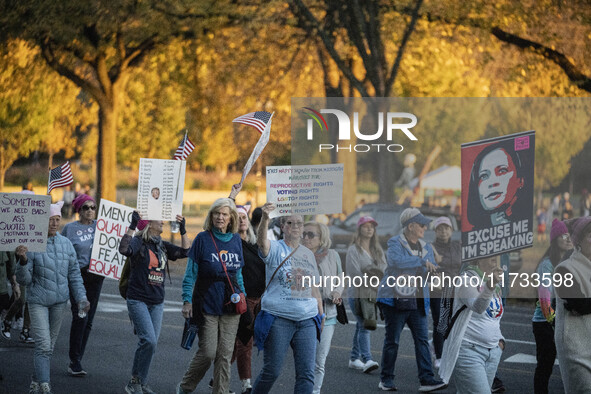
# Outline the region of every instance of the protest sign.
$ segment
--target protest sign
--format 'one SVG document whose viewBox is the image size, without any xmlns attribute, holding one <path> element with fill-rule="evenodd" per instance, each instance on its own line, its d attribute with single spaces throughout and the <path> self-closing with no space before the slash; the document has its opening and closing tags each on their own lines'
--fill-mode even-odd
<svg viewBox="0 0 591 394">
<path fill-rule="evenodd" d="M 143 219 L 174 221 L 176 220 L 176 215 L 182 215 L 182 206 L 184 187 L 186 162 L 183 160 L 165 160 L 140 158 L 137 200 L 137 209 L 141 214 Z"/>
<path fill-rule="evenodd" d="M 271 213 L 270 217 L 274 217 L 294 214 L 301 215 L 307 215 L 341 213 L 342 207 L 343 173 L 344 164 L 328 164 L 323 165 L 279 166 L 268 166 L 266 173 L 267 197 L 268 201 L 275 203 L 277 208 Z"/>
<path fill-rule="evenodd" d="M 533 194 L 534 172 L 535 131 L 520 133 L 463 144 L 461 157 L 462 179 L 462 261 L 468 261 L 533 246 Z"/>
<path fill-rule="evenodd" d="M 51 197 L 44 195 L 38 195 L 15 193 L 0 193 L 0 251 L 14 251 L 18 245 L 26 246 L 30 252 L 44 252 L 46 249 L 50 212 Z"/>
<path fill-rule="evenodd" d="M 132 208 L 103 199 L 101 198 L 96 225 L 96 230 L 88 272 L 119 280 L 122 268 L 125 261 L 126 257 L 119 253 L 119 245 L 122 237 L 128 230 L 134 208 Z"/>
</svg>

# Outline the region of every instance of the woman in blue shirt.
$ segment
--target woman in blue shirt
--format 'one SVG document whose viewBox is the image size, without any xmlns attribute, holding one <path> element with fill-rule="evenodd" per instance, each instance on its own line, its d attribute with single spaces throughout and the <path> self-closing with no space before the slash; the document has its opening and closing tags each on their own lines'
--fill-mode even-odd
<svg viewBox="0 0 591 394">
<path fill-rule="evenodd" d="M 214 393 L 228 393 L 229 389 L 231 359 L 240 318 L 231 299 L 232 293 L 245 293 L 242 277 L 243 258 L 242 241 L 238 233 L 238 215 L 234 202 L 229 198 L 222 198 L 215 201 L 211 207 L 205 220 L 204 231 L 197 235 L 188 254 L 189 258 L 183 282 L 183 306 L 182 313 L 185 318 L 193 318 L 198 327 L 199 333 L 198 349 L 176 390 L 179 394 L 193 392 L 215 359 L 213 386 Z"/>
</svg>

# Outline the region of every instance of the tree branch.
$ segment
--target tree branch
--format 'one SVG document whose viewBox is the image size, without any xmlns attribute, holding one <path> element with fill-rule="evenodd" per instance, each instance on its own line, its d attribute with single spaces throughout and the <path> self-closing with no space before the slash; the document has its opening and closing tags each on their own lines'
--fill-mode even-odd
<svg viewBox="0 0 591 394">
<path fill-rule="evenodd" d="M 398 73 L 400 66 L 403 54 L 407 44 L 415 28 L 416 23 L 420 16 L 419 14 L 419 10 L 422 4 L 422 0 L 417 0 L 414 8 L 412 12 L 411 20 L 406 28 L 395 59 L 390 72 L 390 75 L 387 80 L 385 92 L 386 92 L 385 96 L 389 96 L 393 85 Z"/>
<path fill-rule="evenodd" d="M 361 96 L 368 97 L 369 95 L 363 83 L 354 76 L 352 70 L 347 67 L 335 48 L 334 44 L 328 36 L 325 30 L 320 27 L 318 21 L 301 0 L 294 0 L 293 3 L 297 8 L 294 13 L 297 16 L 303 17 L 308 23 L 318 34 L 331 57 L 335 62 L 339 69 L 343 74 L 359 92 Z"/>
<path fill-rule="evenodd" d="M 546 59 L 551 61 L 560 67 L 564 72 L 571 82 L 584 91 L 591 92 L 591 78 L 578 69 L 574 63 L 568 59 L 566 55 L 547 46 L 505 31 L 499 27 L 491 24 L 490 21 L 480 18 L 461 17 L 456 19 L 452 19 L 444 16 L 427 12 L 420 15 L 430 22 L 443 22 L 451 25 L 477 28 L 488 32 L 501 41 L 517 47 L 525 51 L 529 51 L 540 55 Z M 393 6 L 394 10 L 407 15 L 411 14 L 410 8 L 406 7 L 399 7 Z"/>
<path fill-rule="evenodd" d="M 52 50 L 48 41 L 46 41 L 41 43 L 41 52 L 43 57 L 49 66 L 53 68 L 59 74 L 68 79 L 82 89 L 86 91 L 100 104 L 105 101 L 106 97 L 102 90 L 88 81 L 79 76 L 73 71 L 58 61 Z"/>
<path fill-rule="evenodd" d="M 564 54 L 539 43 L 526 39 L 505 31 L 497 27 L 493 27 L 490 32 L 499 40 L 515 46 L 523 50 L 531 51 L 538 54 L 551 61 L 560 67 L 571 81 L 581 89 L 586 91 L 591 92 L 591 79 L 580 71 L 570 59 Z"/>
</svg>

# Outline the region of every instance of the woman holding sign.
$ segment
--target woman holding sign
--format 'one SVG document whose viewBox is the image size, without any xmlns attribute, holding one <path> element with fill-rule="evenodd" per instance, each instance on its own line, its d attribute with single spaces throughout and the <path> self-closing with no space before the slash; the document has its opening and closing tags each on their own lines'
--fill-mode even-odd
<svg viewBox="0 0 591 394">
<path fill-rule="evenodd" d="M 239 225 L 239 217 L 234 202 L 229 198 L 220 198 L 213 203 L 205 219 L 204 230 L 197 235 L 189 252 L 187 265 L 182 287 L 183 306 L 182 313 L 185 318 L 193 318 L 198 328 L 199 344 L 196 352 L 176 390 L 180 394 L 193 392 L 214 361 L 213 389 L 214 393 L 229 393 L 231 359 L 240 318 L 236 306 L 245 294 L 242 273 L 244 263 L 242 241 L 238 233 Z"/>
<path fill-rule="evenodd" d="M 128 312 L 139 340 L 136 350 L 132 370 L 132 376 L 125 389 L 128 394 L 142 393 L 149 394 L 154 393 L 147 384 L 149 370 L 159 337 L 162 323 L 164 295 L 165 268 L 169 260 L 175 260 L 186 257 L 190 242 L 186 234 L 184 217 L 177 214 L 176 218 L 180 229 L 182 248 L 161 239 L 163 221 L 156 221 L 140 220 L 140 214 L 134 210 L 128 231 L 122 238 L 119 248 L 119 252 L 130 260 L 130 272 L 126 296 Z M 139 230 L 133 237 L 135 228 Z"/>
<path fill-rule="evenodd" d="M 50 215 L 48 231 L 47 247 L 45 252 L 28 252 L 26 247 L 20 244 L 15 251 L 18 263 L 16 274 L 18 283 L 26 286 L 32 332 L 35 340 L 34 365 L 34 373 L 29 392 L 34 393 L 38 392 L 50 393 L 50 362 L 70 294 L 71 290 L 74 301 L 84 313 L 88 312 L 90 304 L 87 300 L 74 248 L 69 240 L 57 232 L 61 219 L 61 209 L 63 201 L 50 205 Z"/>
<path fill-rule="evenodd" d="M 78 306 L 73 300 L 73 296 L 70 294 L 71 304 L 72 320 L 70 332 L 70 343 L 69 352 L 70 362 L 68 371 L 71 376 L 83 376 L 88 373 L 82 368 L 81 362 L 92 326 L 93 319 L 96 311 L 103 283 L 104 277 L 88 271 L 96 227 L 96 215 L 97 207 L 93 198 L 86 194 L 81 194 L 73 200 L 72 205 L 75 211 L 79 216 L 79 220 L 66 224 L 62 230 L 61 234 L 70 240 L 76 252 L 77 260 L 85 287 L 87 298 L 90 303 L 90 309 L 87 314 L 79 313 Z"/>
</svg>

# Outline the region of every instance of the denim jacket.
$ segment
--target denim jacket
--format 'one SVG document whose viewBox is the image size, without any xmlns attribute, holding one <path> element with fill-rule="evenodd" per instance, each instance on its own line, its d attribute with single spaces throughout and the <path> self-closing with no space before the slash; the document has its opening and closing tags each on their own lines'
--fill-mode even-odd
<svg viewBox="0 0 591 394">
<path fill-rule="evenodd" d="M 404 234 L 392 237 L 388 242 L 387 256 L 387 267 L 378 290 L 378 297 L 377 301 L 386 305 L 395 306 L 395 297 L 393 285 L 397 276 L 406 274 L 416 276 L 427 274 L 426 263 L 430 262 L 436 266 L 433 249 L 431 245 L 420 239 L 419 242 L 422 248 L 421 257 L 414 254 Z M 422 288 L 424 302 L 425 314 L 429 313 L 430 296 L 428 283 L 424 279 Z"/>
</svg>

